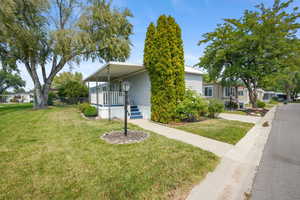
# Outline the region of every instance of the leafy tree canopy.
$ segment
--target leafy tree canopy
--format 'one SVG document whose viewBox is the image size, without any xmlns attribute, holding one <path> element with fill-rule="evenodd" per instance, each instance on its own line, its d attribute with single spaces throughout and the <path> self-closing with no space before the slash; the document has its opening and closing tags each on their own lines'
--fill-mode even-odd
<svg viewBox="0 0 300 200">
<path fill-rule="evenodd" d="M 9 63 L 16 65 L 16 63 L 23 63 L 34 83 L 35 101 L 35 108 L 46 108 L 49 89 L 52 82 L 56 74 L 64 68 L 66 64 L 77 63 L 84 59 L 100 60 L 101 62 L 114 61 L 123 61 L 129 56 L 130 50 L 130 41 L 129 37 L 132 33 L 132 26 L 127 18 L 132 16 L 128 9 L 121 10 L 116 8 L 112 8 L 111 1 L 101 0 L 2 0 L 0 6 L 0 54 L 10 55 Z M 40 79 L 38 73 L 42 74 Z"/>
<path fill-rule="evenodd" d="M 73 81 L 81 83 L 83 83 L 83 77 L 82 73 L 78 72 L 73 73 L 71 72 L 64 72 L 62 73 L 61 73 L 55 77 L 52 84 L 52 88 L 59 88 L 63 85 L 67 84 L 68 82 Z"/>
<path fill-rule="evenodd" d="M 253 107 L 256 107 L 257 94 L 256 89 L 261 86 L 266 76 L 280 71 L 283 66 L 282 59 L 288 57 L 295 47 L 290 44 L 297 40 L 296 33 L 300 26 L 298 22 L 300 15 L 297 7 L 293 8 L 291 12 L 286 11 L 294 0 L 289 0 L 283 3 L 279 0 L 275 0 L 273 6 L 268 8 L 263 4 L 257 5 L 255 11 L 246 10 L 240 19 L 225 19 L 225 22 L 217 27 L 214 31 L 203 35 L 204 39 L 199 42 L 199 44 L 208 43 L 204 55 L 200 60 L 199 66 L 202 67 L 208 71 L 211 79 L 221 79 L 225 80 L 231 78 L 242 81 L 249 91 L 249 97 Z"/>
<path fill-rule="evenodd" d="M 25 86 L 25 82 L 20 76 L 18 72 L 14 72 L 13 70 L 6 68 L 0 68 L 0 94 L 2 94 L 6 92 L 9 88 L 12 88 L 16 90 L 20 88 Z"/>
</svg>

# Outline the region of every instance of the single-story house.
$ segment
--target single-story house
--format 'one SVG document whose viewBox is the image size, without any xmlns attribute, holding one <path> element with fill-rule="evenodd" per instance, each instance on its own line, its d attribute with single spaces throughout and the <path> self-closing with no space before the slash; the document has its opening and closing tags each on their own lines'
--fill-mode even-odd
<svg viewBox="0 0 300 200">
<path fill-rule="evenodd" d="M 237 89 L 237 95 L 238 99 L 236 99 L 236 88 L 234 87 L 225 87 L 218 83 L 204 83 L 203 86 L 203 94 L 205 98 L 213 98 L 221 100 L 226 104 L 230 102 L 230 100 L 238 103 L 239 108 L 244 108 L 245 104 L 249 104 L 250 102 L 248 89 L 246 87 L 242 86 L 238 86 Z M 258 89 L 257 92 L 258 96 L 258 100 L 262 100 L 263 98 L 264 91 L 262 89 Z"/>
<path fill-rule="evenodd" d="M 276 92 L 272 91 L 265 91 L 263 97 L 263 101 L 268 102 L 274 97 L 276 97 Z"/>
<path fill-rule="evenodd" d="M 129 115 L 131 119 L 139 118 L 150 119 L 151 117 L 151 82 L 147 71 L 144 65 L 117 62 L 110 62 L 100 67 L 95 73 L 94 73 L 86 78 L 84 81 L 88 83 L 89 87 L 89 100 L 91 104 L 97 107 L 100 118 L 124 118 L 124 93 L 121 86 L 122 82 L 126 81 L 130 83 L 130 88 L 128 92 L 130 108 L 129 109 Z M 200 95 L 202 95 L 202 80 L 203 74 L 201 71 L 191 67 L 185 66 L 185 80 L 186 88 L 196 91 Z M 91 82 L 97 83 L 95 87 L 90 87 Z"/>
<path fill-rule="evenodd" d="M 3 103 L 8 103 L 12 102 L 21 103 L 28 103 L 33 102 L 34 98 L 34 96 L 32 92 L 24 92 L 20 93 L 15 93 L 3 95 L 0 95 L 0 102 Z"/>
</svg>

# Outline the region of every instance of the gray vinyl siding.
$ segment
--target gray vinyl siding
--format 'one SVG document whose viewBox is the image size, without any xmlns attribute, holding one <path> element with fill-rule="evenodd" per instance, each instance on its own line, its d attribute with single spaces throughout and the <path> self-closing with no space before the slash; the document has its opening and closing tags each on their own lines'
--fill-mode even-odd
<svg viewBox="0 0 300 200">
<path fill-rule="evenodd" d="M 146 71 L 133 76 L 132 76 L 126 79 L 130 82 L 131 87 L 129 92 L 129 96 L 132 104 L 137 105 L 150 106 L 151 104 L 151 84 L 149 76 L 147 72 Z M 189 89 L 196 91 L 198 94 L 202 95 L 202 77 L 201 75 L 185 73 L 185 80 L 186 88 Z"/>
<path fill-rule="evenodd" d="M 202 87 L 203 83 L 202 85 L 202 76 L 198 74 L 193 74 L 185 73 L 185 81 L 186 89 L 189 89 L 195 91 L 200 95 L 202 95 L 203 90 Z"/>
<path fill-rule="evenodd" d="M 130 103 L 136 105 L 150 106 L 151 90 L 151 85 L 149 77 L 147 72 L 145 71 L 130 77 L 127 79 L 130 83 L 131 87 L 129 91 Z"/>
</svg>

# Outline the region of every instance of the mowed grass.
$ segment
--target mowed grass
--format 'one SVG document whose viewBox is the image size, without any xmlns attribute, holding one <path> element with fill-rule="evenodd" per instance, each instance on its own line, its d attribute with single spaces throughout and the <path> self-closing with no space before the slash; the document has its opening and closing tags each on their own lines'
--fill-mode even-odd
<svg viewBox="0 0 300 200">
<path fill-rule="evenodd" d="M 229 111 L 231 110 L 226 110 L 222 113 L 232 114 L 245 115 L 247 115 L 247 113 L 243 111 L 237 110 Z"/>
<path fill-rule="evenodd" d="M 213 171 L 219 161 L 218 157 L 211 153 L 192 146 L 151 133 L 150 138 L 141 143 L 122 145 L 112 145 L 103 141 L 98 137 L 107 132 L 122 129 L 122 123 L 118 121 L 109 122 L 104 120 L 91 121 L 83 119 L 74 107 L 55 107 L 44 110 L 35 111 L 28 105 L 6 105 L 0 109 L 0 199 L 99 199 L 103 200 L 110 199 L 116 200 L 137 199 L 183 199 L 189 192 L 194 185 L 204 178 L 209 171 Z M 130 129 L 139 129 L 131 124 Z"/>
<path fill-rule="evenodd" d="M 240 122 L 238 121 L 233 121 L 221 119 L 207 119 L 205 120 L 200 122 L 188 123 L 172 126 L 175 128 L 179 129 L 199 135 L 213 139 L 231 144 L 236 144 L 240 139 L 244 137 L 249 130 L 255 125 L 251 123 Z"/>
</svg>

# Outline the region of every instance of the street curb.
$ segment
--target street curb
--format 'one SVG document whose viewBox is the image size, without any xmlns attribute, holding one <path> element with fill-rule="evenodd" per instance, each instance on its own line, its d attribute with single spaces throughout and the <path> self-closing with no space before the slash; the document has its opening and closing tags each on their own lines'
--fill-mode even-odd
<svg viewBox="0 0 300 200">
<path fill-rule="evenodd" d="M 255 125 L 234 147 L 234 148 L 226 152 L 220 163 L 215 170 L 207 175 L 205 179 L 193 188 L 187 199 L 192 200 L 206 199 L 213 200 L 238 200 L 245 199 L 245 195 L 251 191 L 256 172 L 262 157 L 263 151 L 271 130 L 272 123 L 278 106 L 274 107 L 259 121 Z M 270 126 L 264 128 L 262 125 L 265 121 L 269 121 Z"/>
</svg>

